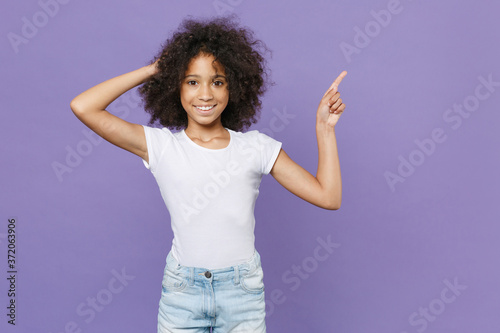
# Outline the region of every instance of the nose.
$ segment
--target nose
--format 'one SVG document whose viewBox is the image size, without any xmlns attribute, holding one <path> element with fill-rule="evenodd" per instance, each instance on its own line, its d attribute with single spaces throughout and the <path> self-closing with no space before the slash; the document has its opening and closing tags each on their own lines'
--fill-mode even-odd
<svg viewBox="0 0 500 333">
<path fill-rule="evenodd" d="M 205 101 L 213 99 L 213 95 L 209 84 L 201 84 L 200 86 L 198 98 L 201 100 Z"/>
</svg>

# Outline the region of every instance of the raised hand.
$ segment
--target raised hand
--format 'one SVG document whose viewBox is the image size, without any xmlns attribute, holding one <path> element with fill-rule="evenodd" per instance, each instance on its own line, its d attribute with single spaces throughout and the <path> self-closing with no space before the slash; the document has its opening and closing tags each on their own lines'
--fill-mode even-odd
<svg viewBox="0 0 500 333">
<path fill-rule="evenodd" d="M 157 66 L 160 59 L 159 57 L 153 64 L 147 66 L 148 70 L 148 71 L 150 74 L 152 76 L 158 73 L 159 70 Z"/>
<path fill-rule="evenodd" d="M 330 87 L 325 93 L 320 102 L 317 113 L 317 122 L 324 123 L 333 128 L 337 123 L 341 115 L 345 109 L 345 104 L 343 104 L 338 91 L 338 87 L 342 80 L 347 75 L 347 71 L 343 71 L 334 81 Z"/>
</svg>

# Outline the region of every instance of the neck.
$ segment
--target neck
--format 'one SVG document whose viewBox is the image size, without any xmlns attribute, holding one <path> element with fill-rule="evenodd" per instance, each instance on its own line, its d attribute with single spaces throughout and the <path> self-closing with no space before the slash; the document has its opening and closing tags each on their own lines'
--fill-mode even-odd
<svg viewBox="0 0 500 333">
<path fill-rule="evenodd" d="M 204 141 L 208 141 L 215 137 L 225 136 L 227 132 L 220 122 L 219 123 L 207 125 L 195 124 L 188 124 L 187 128 L 185 129 L 185 133 L 192 138 L 198 138 Z"/>
</svg>

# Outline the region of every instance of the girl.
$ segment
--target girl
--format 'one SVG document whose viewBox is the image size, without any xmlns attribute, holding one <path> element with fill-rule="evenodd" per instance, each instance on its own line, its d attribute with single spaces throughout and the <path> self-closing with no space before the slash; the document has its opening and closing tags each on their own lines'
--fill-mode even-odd
<svg viewBox="0 0 500 333">
<path fill-rule="evenodd" d="M 261 106 L 260 98 L 266 89 L 264 59 L 260 51 L 263 43 L 254 39 L 252 33 L 226 18 L 218 18 L 210 21 L 185 20 L 178 31 L 162 46 L 162 50 L 149 65 L 105 81 L 83 92 L 71 101 L 71 109 L 82 122 L 107 141 L 140 157 L 156 179 L 162 196 L 169 211 L 174 235 L 171 249 L 166 259 L 158 317 L 158 332 L 209 332 L 265 332 L 265 303 L 263 277 L 260 255 L 254 247 L 254 208 L 262 176 L 270 173 L 278 182 L 295 195 L 321 208 L 332 210 L 339 209 L 341 202 L 341 176 L 334 128 L 345 108 L 337 88 L 347 73 L 342 72 L 321 99 L 316 116 L 316 129 L 319 157 L 316 177 L 294 162 L 281 147 L 282 143 L 256 130 L 241 132 L 255 122 Z M 149 126 L 158 120 L 162 129 L 127 122 L 107 112 L 106 107 L 123 93 L 141 84 L 139 91 L 151 116 Z M 182 129 L 175 133 L 168 128 Z"/>
</svg>

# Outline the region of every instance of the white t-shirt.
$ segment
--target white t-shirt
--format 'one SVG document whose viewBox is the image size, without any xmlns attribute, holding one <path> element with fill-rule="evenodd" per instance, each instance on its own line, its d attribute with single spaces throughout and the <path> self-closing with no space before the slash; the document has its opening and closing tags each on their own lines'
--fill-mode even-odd
<svg viewBox="0 0 500 333">
<path fill-rule="evenodd" d="M 181 265 L 211 269 L 223 268 L 241 263 L 249 259 L 254 254 L 254 230 L 255 224 L 254 209 L 262 176 L 269 174 L 279 153 L 282 143 L 256 130 L 243 133 L 227 129 L 231 135 L 228 147 L 221 149 L 211 149 L 200 146 L 191 140 L 183 130 L 173 134 L 168 128 L 159 129 L 143 125 L 146 137 L 149 160 L 149 164 L 143 160 L 144 165 L 152 172 L 158 184 L 160 191 L 171 217 L 171 225 L 174 235 L 172 243 L 172 254 Z"/>
</svg>

